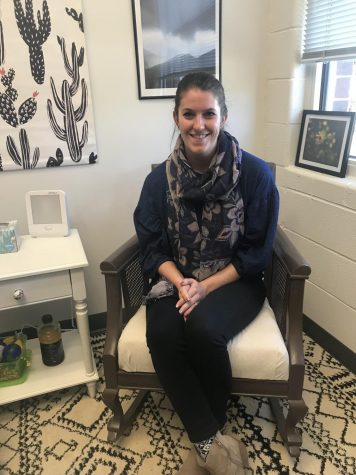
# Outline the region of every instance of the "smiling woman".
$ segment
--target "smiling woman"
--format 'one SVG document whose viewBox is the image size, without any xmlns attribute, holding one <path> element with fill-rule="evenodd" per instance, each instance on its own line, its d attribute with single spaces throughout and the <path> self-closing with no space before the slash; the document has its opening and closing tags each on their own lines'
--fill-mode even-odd
<svg viewBox="0 0 356 475">
<path fill-rule="evenodd" d="M 158 97 L 174 97 L 175 89 L 179 81 L 185 74 L 195 71 L 205 71 L 219 77 L 220 73 L 220 6 L 221 0 L 179 0 L 132 0 L 134 21 L 137 67 L 140 99 Z"/>
<path fill-rule="evenodd" d="M 135 226 L 140 246 L 143 273 L 151 278 L 151 287 L 146 297 L 146 337 L 155 370 L 165 391 L 185 426 L 194 449 L 180 471 L 181 475 L 195 475 L 208 472 L 212 475 L 248 474 L 247 450 L 239 439 L 224 435 L 220 431 L 226 423 L 226 410 L 231 384 L 231 368 L 226 343 L 253 321 L 263 305 L 265 292 L 262 275 L 271 255 L 278 214 L 278 195 L 271 172 L 266 163 L 241 149 L 236 139 L 223 130 L 227 115 L 224 90 L 220 82 L 213 76 L 202 71 L 186 75 L 179 83 L 176 92 L 173 116 L 180 133 L 173 151 L 166 161 L 156 167 L 146 179 L 134 215 Z"/>
</svg>

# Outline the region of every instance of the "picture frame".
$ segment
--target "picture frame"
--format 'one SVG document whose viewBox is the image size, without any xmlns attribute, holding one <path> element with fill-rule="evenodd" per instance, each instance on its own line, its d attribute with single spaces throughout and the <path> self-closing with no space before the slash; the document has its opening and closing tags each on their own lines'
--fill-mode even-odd
<svg viewBox="0 0 356 475">
<path fill-rule="evenodd" d="M 355 120 L 355 112 L 304 110 L 303 113 L 300 133 L 295 164 L 296 166 L 331 175 L 343 178 L 346 174 L 348 160 L 351 142 L 353 136 Z"/>
<path fill-rule="evenodd" d="M 132 0 L 133 20 L 137 73 L 138 91 L 139 99 L 171 98 L 175 96 L 177 84 L 183 76 L 190 72 L 199 71 L 205 71 L 215 75 L 216 79 L 221 79 L 221 0 Z"/>
</svg>

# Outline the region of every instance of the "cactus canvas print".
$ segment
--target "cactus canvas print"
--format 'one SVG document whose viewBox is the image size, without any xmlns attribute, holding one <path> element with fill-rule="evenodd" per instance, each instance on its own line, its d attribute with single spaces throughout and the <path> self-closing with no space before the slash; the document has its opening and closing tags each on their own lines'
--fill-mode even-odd
<svg viewBox="0 0 356 475">
<path fill-rule="evenodd" d="M 1 13 L 0 20 L 0 172 L 6 171 L 88 164 L 96 164 L 97 153 L 93 112 L 90 91 L 90 87 L 81 0 L 8 0 L 0 3 Z"/>
</svg>

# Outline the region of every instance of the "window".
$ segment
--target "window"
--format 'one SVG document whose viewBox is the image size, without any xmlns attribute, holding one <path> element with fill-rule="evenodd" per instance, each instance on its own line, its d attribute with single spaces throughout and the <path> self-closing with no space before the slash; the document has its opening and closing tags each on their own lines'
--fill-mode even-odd
<svg viewBox="0 0 356 475">
<path fill-rule="evenodd" d="M 314 106 L 315 109 L 323 110 L 356 112 L 356 59 L 348 59 L 350 60 L 331 61 L 327 63 L 320 63 L 321 73 L 317 74 L 317 78 L 320 82 L 320 92 L 316 98 L 317 103 Z M 350 150 L 350 156 L 356 159 L 356 130 L 355 128 Z"/>
<path fill-rule="evenodd" d="M 318 63 L 316 79 L 317 97 L 314 103 L 314 109 L 324 110 L 356 112 L 356 0 L 305 0 L 305 14 L 302 61 Z M 356 159 L 356 131 L 350 149 L 350 155 Z"/>
</svg>

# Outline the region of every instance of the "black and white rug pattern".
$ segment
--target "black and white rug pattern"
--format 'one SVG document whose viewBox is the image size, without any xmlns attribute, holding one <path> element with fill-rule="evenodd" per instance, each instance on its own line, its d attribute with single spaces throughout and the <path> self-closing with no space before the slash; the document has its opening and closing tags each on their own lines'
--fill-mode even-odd
<svg viewBox="0 0 356 475">
<path fill-rule="evenodd" d="M 175 475 L 191 446 L 180 421 L 163 393 L 151 393 L 142 410 L 128 434 L 122 437 L 117 445 L 108 443 L 106 425 L 111 414 L 100 399 L 104 380 L 100 377 L 96 399 L 87 397 L 85 386 L 76 387 L 2 406 L 0 410 L 0 475 L 112 475 L 116 474 L 131 475 Z M 356 380 L 351 373 L 308 337 L 305 337 L 306 369 L 304 398 L 310 410 L 300 425 L 303 436 L 301 455 L 296 459 L 290 457 L 282 442 L 273 419 L 267 400 L 261 398 L 243 397 L 230 400 L 226 433 L 239 434 L 247 445 L 251 465 L 257 475 L 287 475 L 292 474 L 315 475 L 354 475 L 356 471 L 356 435 L 355 412 Z M 92 337 L 92 343 L 99 370 L 102 375 L 101 358 L 104 339 L 103 333 Z M 129 405 L 134 396 L 134 392 L 126 391 L 121 394 L 125 406 Z"/>
</svg>

